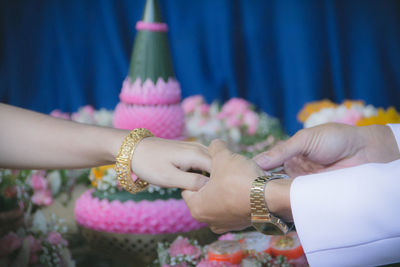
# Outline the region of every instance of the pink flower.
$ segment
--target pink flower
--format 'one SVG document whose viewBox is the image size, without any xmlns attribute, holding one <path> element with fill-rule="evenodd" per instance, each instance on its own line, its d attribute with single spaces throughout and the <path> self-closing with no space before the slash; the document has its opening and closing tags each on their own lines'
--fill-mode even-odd
<svg viewBox="0 0 400 267">
<path fill-rule="evenodd" d="M 201 106 L 201 105 L 205 103 L 204 97 L 201 95 L 195 95 L 185 98 L 182 102 L 182 107 L 184 111 L 186 114 L 189 113 L 194 112 L 196 108 Z"/>
<path fill-rule="evenodd" d="M 59 232 L 50 232 L 48 235 L 47 240 L 50 244 L 55 245 L 61 244 L 66 246 L 68 244 L 66 240 L 64 240 Z"/>
<path fill-rule="evenodd" d="M 248 128 L 247 127 L 247 131 L 250 135 L 254 135 L 257 131 L 259 119 L 257 113 L 251 110 L 249 110 L 245 112 L 244 117 L 244 123 Z"/>
<path fill-rule="evenodd" d="M 84 113 L 90 114 L 88 115 L 93 115 L 94 113 L 94 109 L 91 105 L 87 105 L 80 108 Z"/>
<path fill-rule="evenodd" d="M 218 240 L 235 240 L 235 235 L 231 233 L 227 233 L 223 235 L 218 238 Z"/>
<path fill-rule="evenodd" d="M 41 250 L 42 248 L 40 240 L 35 239 L 32 235 L 30 235 L 26 237 L 27 240 L 28 238 L 30 250 L 30 259 L 29 263 L 32 264 L 36 263 L 38 260 L 38 254 Z"/>
<path fill-rule="evenodd" d="M 227 127 L 237 127 L 242 125 L 242 121 L 240 120 L 239 115 L 235 114 L 230 115 L 227 119 L 226 122 Z"/>
<path fill-rule="evenodd" d="M 34 191 L 35 190 L 42 190 L 47 189 L 48 185 L 48 181 L 47 180 L 44 176 L 44 173 L 42 172 L 37 172 L 33 174 L 31 180 L 31 185 Z"/>
<path fill-rule="evenodd" d="M 50 114 L 50 116 L 58 118 L 66 119 L 69 120 L 70 118 L 69 114 L 67 113 L 65 113 L 57 109 L 55 110 L 53 110 Z"/>
<path fill-rule="evenodd" d="M 241 115 L 248 111 L 250 107 L 250 103 L 247 101 L 241 98 L 233 98 L 224 104 L 219 115 L 220 118 L 224 118 L 229 117 L 232 115 Z"/>
<path fill-rule="evenodd" d="M 22 243 L 22 239 L 15 234 L 14 232 L 11 232 L 1 238 L 0 241 L 0 257 L 2 257 L 10 254 L 16 250 L 21 247 Z"/>
<path fill-rule="evenodd" d="M 197 267 L 240 267 L 240 264 L 234 264 L 227 262 L 226 262 L 208 261 L 207 259 L 203 259 L 203 260 L 199 262 L 196 266 Z"/>
<path fill-rule="evenodd" d="M 53 199 L 50 190 L 37 190 L 39 191 L 35 191 L 33 196 L 32 198 L 32 202 L 37 205 L 42 206 L 48 206 L 52 204 L 53 203 Z"/>
<path fill-rule="evenodd" d="M 178 237 L 171 245 L 169 249 L 169 254 L 170 252 L 171 257 L 175 257 L 178 255 L 186 255 L 191 256 L 195 259 L 196 259 L 201 255 L 201 251 L 199 247 L 190 244 L 188 238 Z"/>
<path fill-rule="evenodd" d="M 204 103 L 204 105 L 203 103 L 200 107 L 200 111 L 202 115 L 207 115 L 209 113 L 210 105 Z"/>
<path fill-rule="evenodd" d="M 352 125 L 356 125 L 356 122 L 360 120 L 363 116 L 363 115 L 360 111 L 353 109 L 348 109 L 348 110 L 344 115 L 344 116 L 335 120 L 334 122 L 347 124 Z"/>
</svg>

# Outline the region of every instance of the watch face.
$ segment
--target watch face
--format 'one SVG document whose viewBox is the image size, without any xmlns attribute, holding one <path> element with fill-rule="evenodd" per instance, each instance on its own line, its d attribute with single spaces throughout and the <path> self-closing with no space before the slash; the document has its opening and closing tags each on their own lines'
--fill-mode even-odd
<svg viewBox="0 0 400 267">
<path fill-rule="evenodd" d="M 267 235 L 283 235 L 285 234 L 283 230 L 281 229 L 276 225 L 272 223 L 264 222 L 259 222 L 261 223 L 256 222 L 252 222 L 254 223 L 252 224 L 255 229 L 260 232 Z"/>
</svg>

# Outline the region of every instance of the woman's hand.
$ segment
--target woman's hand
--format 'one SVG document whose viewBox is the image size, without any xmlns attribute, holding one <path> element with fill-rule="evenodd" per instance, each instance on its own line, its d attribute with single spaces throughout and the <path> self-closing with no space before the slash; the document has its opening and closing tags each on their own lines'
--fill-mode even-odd
<svg viewBox="0 0 400 267">
<path fill-rule="evenodd" d="M 137 146 L 132 157 L 132 170 L 137 176 L 151 184 L 166 187 L 176 187 L 193 191 L 197 191 L 208 181 L 208 177 L 197 173 L 187 172 L 190 170 L 205 171 L 209 173 L 211 170 L 211 161 L 207 147 L 195 142 L 189 142 L 169 140 L 152 137 L 143 139 Z"/>
<path fill-rule="evenodd" d="M 278 145 L 266 152 L 257 155 L 254 159 L 264 170 L 275 168 L 279 166 L 284 165 L 286 173 L 292 177 L 354 166 L 372 162 L 380 163 L 389 162 L 400 158 L 400 155 L 395 138 L 391 130 L 388 126 L 377 125 L 361 127 L 351 126 L 343 124 L 333 123 L 329 123 L 301 130 L 288 140 Z"/>
</svg>

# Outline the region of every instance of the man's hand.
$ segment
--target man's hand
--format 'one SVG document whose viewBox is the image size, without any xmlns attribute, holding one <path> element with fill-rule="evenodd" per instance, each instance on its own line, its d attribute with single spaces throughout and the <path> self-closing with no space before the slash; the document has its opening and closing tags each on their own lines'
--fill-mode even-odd
<svg viewBox="0 0 400 267">
<path fill-rule="evenodd" d="M 264 175 L 264 172 L 259 168 L 255 162 L 237 154 L 233 153 L 227 149 L 225 143 L 219 140 L 214 140 L 208 149 L 212 159 L 211 166 L 211 176 L 209 182 L 197 192 L 194 192 L 186 190 L 182 192 L 182 196 L 188 205 L 192 215 L 197 221 L 208 223 L 212 231 L 218 233 L 222 233 L 231 230 L 240 230 L 250 226 L 250 191 L 253 180 L 259 176 Z"/>
<path fill-rule="evenodd" d="M 266 152 L 257 155 L 254 159 L 263 169 L 268 170 L 279 166 L 284 165 L 286 173 L 292 177 L 359 165 L 372 162 L 380 163 L 389 162 L 400 158 L 400 153 L 395 139 L 391 129 L 387 126 L 377 125 L 361 127 L 351 126 L 343 124 L 329 123 L 301 130 L 288 140 L 278 145 Z"/>
</svg>

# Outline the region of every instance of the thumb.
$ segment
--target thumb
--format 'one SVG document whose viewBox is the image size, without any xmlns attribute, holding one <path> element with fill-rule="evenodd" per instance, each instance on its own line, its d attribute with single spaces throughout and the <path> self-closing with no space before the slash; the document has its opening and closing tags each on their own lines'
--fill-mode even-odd
<svg viewBox="0 0 400 267">
<path fill-rule="evenodd" d="M 197 220 L 200 221 L 200 211 L 201 205 L 198 200 L 199 198 L 199 192 L 195 192 L 188 190 L 183 190 L 181 194 L 183 199 L 188 207 L 190 211 L 192 217 Z"/>
<path fill-rule="evenodd" d="M 216 139 L 212 141 L 209 147 L 209 152 L 211 157 L 214 158 L 217 154 L 222 153 L 226 153 L 230 154 L 231 153 L 229 149 L 228 149 L 226 144 L 224 141 L 217 139 Z"/>
<path fill-rule="evenodd" d="M 209 151 L 211 158 L 211 177 L 213 177 L 213 172 L 214 174 L 216 173 L 219 166 L 223 166 L 226 162 L 230 160 L 232 153 L 227 147 L 226 143 L 221 140 L 215 139 L 217 140 L 213 140 L 209 147 Z"/>
<path fill-rule="evenodd" d="M 275 168 L 281 166 L 284 162 L 293 157 L 302 153 L 306 144 L 305 139 L 306 141 L 304 134 L 300 134 L 300 131 L 292 137 L 286 141 L 279 144 L 275 146 L 268 151 L 256 155 L 253 159 L 262 169 L 267 170 Z"/>
<path fill-rule="evenodd" d="M 196 192 L 188 190 L 182 190 L 182 194 L 181 192 L 182 197 L 186 203 L 190 202 L 190 200 L 196 193 Z"/>
</svg>

